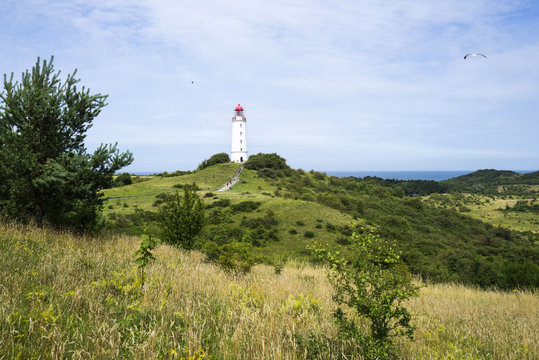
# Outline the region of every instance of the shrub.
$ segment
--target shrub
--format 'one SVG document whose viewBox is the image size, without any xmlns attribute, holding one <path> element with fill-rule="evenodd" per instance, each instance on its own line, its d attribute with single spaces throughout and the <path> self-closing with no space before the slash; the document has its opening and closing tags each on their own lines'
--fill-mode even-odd
<svg viewBox="0 0 539 360">
<path fill-rule="evenodd" d="M 250 212 L 256 210 L 261 204 L 261 202 L 247 200 L 249 201 L 243 201 L 239 203 L 231 205 L 231 209 L 236 212 Z"/>
<path fill-rule="evenodd" d="M 220 245 L 213 241 L 207 241 L 203 247 L 203 252 L 207 255 L 207 260 L 216 264 L 226 271 L 233 272 L 242 273 L 244 274 L 249 272 L 253 266 L 257 263 L 257 259 L 250 254 L 251 245 L 246 242 L 231 242 Z"/>
<path fill-rule="evenodd" d="M 184 188 L 191 188 L 191 187 L 196 191 L 201 189 L 194 183 L 192 184 L 176 184 L 172 186 L 175 188 L 181 189 Z"/>
<path fill-rule="evenodd" d="M 177 191 L 172 201 L 168 201 L 160 208 L 159 215 L 160 221 L 162 225 L 162 238 L 166 241 L 174 245 L 182 247 L 186 249 L 192 249 L 196 235 L 202 230 L 204 221 L 204 206 L 202 201 L 196 192 L 194 186 L 185 187 L 182 197 Z"/>
<path fill-rule="evenodd" d="M 269 169 L 280 170 L 289 169 L 289 167 L 286 163 L 286 160 L 275 153 L 268 154 L 261 153 L 254 155 L 250 156 L 248 160 L 245 164 L 245 168 L 254 170 Z"/>
<path fill-rule="evenodd" d="M 226 153 L 218 153 L 213 155 L 208 159 L 203 161 L 197 168 L 197 170 L 201 170 L 206 168 L 210 166 L 222 163 L 226 163 L 230 162 L 230 158 L 228 154 Z"/>
<path fill-rule="evenodd" d="M 230 206 L 231 202 L 229 199 L 220 199 L 211 204 L 207 206 L 207 208 L 220 207 L 226 207 Z"/>
<path fill-rule="evenodd" d="M 356 340 L 362 349 L 365 359 L 383 359 L 395 357 L 395 346 L 391 338 L 398 336 L 406 336 L 412 340 L 415 328 L 410 324 L 411 316 L 402 303 L 412 296 L 417 296 L 419 290 L 411 281 L 411 276 L 401 259 L 400 252 L 396 250 L 394 245 L 385 241 L 373 231 L 365 228 L 359 228 L 360 232 L 352 234 L 351 239 L 352 245 L 351 258 L 347 259 L 342 258 L 338 253 L 332 253 L 318 246 L 309 247 L 318 255 L 320 259 L 328 262 L 330 267 L 328 277 L 335 292 L 333 298 L 338 306 L 334 313 L 341 335 L 347 338 Z M 370 322 L 370 334 L 362 333 L 361 328 L 357 320 L 358 316 L 365 318 Z M 350 309 L 351 313 L 342 308 Z"/>
<path fill-rule="evenodd" d="M 129 185 L 133 183 L 133 181 L 130 174 L 128 173 L 122 173 L 117 176 L 114 182 L 115 184 L 115 186 L 122 186 Z"/>
<path fill-rule="evenodd" d="M 294 228 L 293 228 L 289 230 L 289 233 L 294 235 L 298 233 L 296 229 Z"/>
<path fill-rule="evenodd" d="M 309 238 L 314 238 L 314 233 L 311 231 L 305 231 L 304 236 L 304 237 Z"/>
<path fill-rule="evenodd" d="M 159 239 L 155 238 L 151 235 L 143 234 L 141 237 L 141 243 L 138 250 L 137 248 L 133 255 L 141 273 L 142 285 L 145 281 L 145 269 L 151 260 L 155 260 L 155 258 L 151 252 L 158 244 L 160 241 Z"/>
</svg>

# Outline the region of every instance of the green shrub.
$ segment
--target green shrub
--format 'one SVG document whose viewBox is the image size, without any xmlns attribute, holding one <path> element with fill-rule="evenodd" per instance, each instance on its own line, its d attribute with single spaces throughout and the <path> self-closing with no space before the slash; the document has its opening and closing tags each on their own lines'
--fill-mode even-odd
<svg viewBox="0 0 539 360">
<path fill-rule="evenodd" d="M 130 174 L 128 173 L 121 173 L 123 174 L 119 174 L 114 181 L 114 185 L 117 186 L 122 186 L 129 185 L 133 183 L 133 181 Z"/>
<path fill-rule="evenodd" d="M 392 338 L 399 336 L 405 336 L 412 340 L 415 328 L 410 324 L 411 316 L 403 304 L 408 298 L 418 295 L 418 287 L 412 284 L 412 278 L 406 267 L 402 261 L 400 252 L 396 250 L 395 245 L 384 241 L 380 236 L 370 229 L 360 228 L 358 232 L 351 235 L 352 246 L 351 257 L 346 260 L 337 253 L 332 253 L 318 246 L 310 247 L 321 259 L 329 263 L 330 269 L 327 275 L 335 291 L 333 299 L 338 306 L 334 315 L 342 337 L 356 340 L 366 359 L 386 359 L 396 357 L 396 348 Z M 370 324 L 370 333 L 363 333 L 357 318 L 366 318 Z"/>
<path fill-rule="evenodd" d="M 304 237 L 309 238 L 314 238 L 314 233 L 311 231 L 305 231 L 304 236 Z"/>
<path fill-rule="evenodd" d="M 213 165 L 224 163 L 228 163 L 230 162 L 230 158 L 228 154 L 226 153 L 218 153 L 213 155 L 208 159 L 204 160 L 197 168 L 197 170 L 201 170 Z"/>
<path fill-rule="evenodd" d="M 222 208 L 230 206 L 231 202 L 230 199 L 220 199 L 208 205 L 207 208 L 219 207 L 223 207 Z"/>
<path fill-rule="evenodd" d="M 182 247 L 189 250 L 193 248 L 195 238 L 198 233 L 202 230 L 204 222 L 204 206 L 202 201 L 196 192 L 194 184 L 184 188 L 183 197 L 177 191 L 173 200 L 165 202 L 159 212 L 159 219 L 162 225 L 162 238 L 171 244 Z"/>
<path fill-rule="evenodd" d="M 231 242 L 220 245 L 213 241 L 209 241 L 204 244 L 202 251 L 207 255 L 207 260 L 216 264 L 226 271 L 247 274 L 257 262 L 256 258 L 250 254 L 251 244 L 244 242 Z"/>
<path fill-rule="evenodd" d="M 250 212 L 256 210 L 261 204 L 261 202 L 248 200 L 249 201 L 243 201 L 239 203 L 231 205 L 231 209 L 235 212 Z"/>
<path fill-rule="evenodd" d="M 151 235 L 143 234 L 141 237 L 141 243 L 138 250 L 137 248 L 133 255 L 138 266 L 140 271 L 142 280 L 143 285 L 145 281 L 145 269 L 151 260 L 155 260 L 155 258 L 151 252 L 159 243 L 160 241 L 159 239 L 155 238 Z"/>
</svg>

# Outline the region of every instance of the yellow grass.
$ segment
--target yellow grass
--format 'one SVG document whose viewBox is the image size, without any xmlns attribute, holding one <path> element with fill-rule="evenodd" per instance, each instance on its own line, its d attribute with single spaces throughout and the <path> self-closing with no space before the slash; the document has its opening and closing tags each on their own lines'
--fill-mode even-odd
<svg viewBox="0 0 539 360">
<path fill-rule="evenodd" d="M 332 290 L 327 281 L 325 270 L 300 263 L 288 263 L 280 275 L 276 275 L 272 267 L 259 265 L 245 276 L 233 276 L 204 261 L 204 256 L 197 252 L 188 253 L 166 245 L 159 246 L 154 252 L 156 260 L 147 267 L 147 281 L 143 284 L 131 256 L 138 245 L 138 239 L 126 237 L 91 239 L 22 227 L 0 225 L 0 359 L 23 358 L 174 359 L 186 358 L 203 359 L 209 354 L 214 359 L 337 359 L 341 353 L 352 352 L 346 359 L 360 358 L 351 343 L 337 342 L 337 332 L 330 313 L 334 305 L 331 299 Z M 539 352 L 539 298 L 536 292 L 509 292 L 483 291 L 456 285 L 427 285 L 422 288 L 419 296 L 408 303 L 417 329 L 415 342 L 398 340 L 399 351 L 404 359 L 537 359 Z"/>
</svg>

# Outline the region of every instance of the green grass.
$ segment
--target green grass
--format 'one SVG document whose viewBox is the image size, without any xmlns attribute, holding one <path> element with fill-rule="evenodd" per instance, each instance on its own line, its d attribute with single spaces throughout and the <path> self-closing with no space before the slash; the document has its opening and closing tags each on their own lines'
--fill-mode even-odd
<svg viewBox="0 0 539 360">
<path fill-rule="evenodd" d="M 500 226 L 517 231 L 527 231 L 539 233 L 539 217 L 535 214 L 531 212 L 525 212 L 503 211 L 507 206 L 513 207 L 517 201 L 523 200 L 530 201 L 536 198 L 531 194 L 503 196 L 473 194 L 449 194 L 438 194 L 425 197 L 426 201 L 434 204 L 439 207 L 452 208 L 456 208 L 464 211 L 464 213 L 474 218 L 496 226 Z M 527 186 L 531 188 L 536 186 Z"/>
<path fill-rule="evenodd" d="M 149 176 L 150 180 L 116 188 L 106 189 L 103 191 L 104 197 L 111 199 L 105 202 L 104 214 L 106 215 L 112 212 L 120 214 L 127 214 L 134 213 L 136 208 L 148 211 L 156 210 L 152 205 L 156 199 L 156 195 L 163 193 L 173 193 L 182 189 L 174 188 L 174 185 L 183 184 L 181 185 L 196 183 L 201 190 L 198 192 L 202 195 L 209 191 L 214 192 L 225 184 L 231 177 L 240 165 L 232 163 L 215 165 L 194 173 L 180 176 L 162 177 L 164 176 Z M 112 205 L 113 209 L 108 208 Z M 125 208 L 124 203 L 128 205 Z"/>
<path fill-rule="evenodd" d="M 104 190 L 105 197 L 113 198 L 105 203 L 104 215 L 107 216 L 112 213 L 121 216 L 135 213 L 135 209 L 156 212 L 158 207 L 151 205 L 157 200 L 156 195 L 163 193 L 173 194 L 177 189 L 173 185 L 196 183 L 200 189 L 198 193 L 207 205 L 222 199 L 229 199 L 232 204 L 250 200 L 263 203 L 256 211 L 249 213 L 233 213 L 231 217 L 234 226 L 239 226 L 242 217 L 253 218 L 262 216 L 268 212 L 273 212 L 279 223 L 276 228 L 279 241 L 254 249 L 255 254 L 268 258 L 274 258 L 276 253 L 279 258 L 295 257 L 300 258 L 306 258 L 305 248 L 308 243 L 313 241 L 334 244 L 336 239 L 342 235 L 337 231 L 328 231 L 326 227 L 327 222 L 336 227 L 347 225 L 353 222 L 358 223 L 351 216 L 318 203 L 284 198 L 275 196 L 274 192 L 277 188 L 272 182 L 259 177 L 255 170 L 243 169 L 239 182 L 233 186 L 231 190 L 220 192 L 215 191 L 224 185 L 236 170 L 238 164 L 219 164 L 191 174 L 173 177 L 151 176 L 151 180 L 122 187 Z M 302 221 L 306 225 L 296 234 L 291 234 L 289 230 L 296 227 L 296 221 Z M 314 231 L 314 239 L 304 238 L 304 230 Z M 322 228 L 316 229 L 317 220 L 323 219 Z M 207 198 L 203 196 L 209 192 L 214 193 L 213 197 Z M 149 229 L 159 230 L 154 226 Z"/>
</svg>

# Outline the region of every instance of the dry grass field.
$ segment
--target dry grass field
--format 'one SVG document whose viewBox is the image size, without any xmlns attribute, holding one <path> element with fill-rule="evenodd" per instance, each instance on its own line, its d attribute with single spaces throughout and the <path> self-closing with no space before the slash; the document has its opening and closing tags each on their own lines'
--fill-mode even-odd
<svg viewBox="0 0 539 360">
<path fill-rule="evenodd" d="M 278 275 L 273 267 L 260 265 L 244 276 L 228 274 L 211 264 L 204 262 L 204 256 L 197 252 L 185 252 L 163 244 L 154 251 L 156 259 L 148 266 L 144 283 L 133 259 L 133 252 L 139 247 L 138 239 L 129 237 L 87 238 L 0 223 L 0 359 L 58 358 L 93 359 L 215 359 L 361 359 L 354 344 L 339 338 L 330 312 L 333 306 L 325 269 L 301 263 L 288 263 Z M 419 297 L 411 299 L 408 305 L 417 328 L 414 342 L 399 339 L 398 346 L 402 359 L 537 359 L 539 355 L 539 297 L 537 292 L 521 291 L 506 292 L 486 291 L 455 285 L 423 285 Z"/>
</svg>

